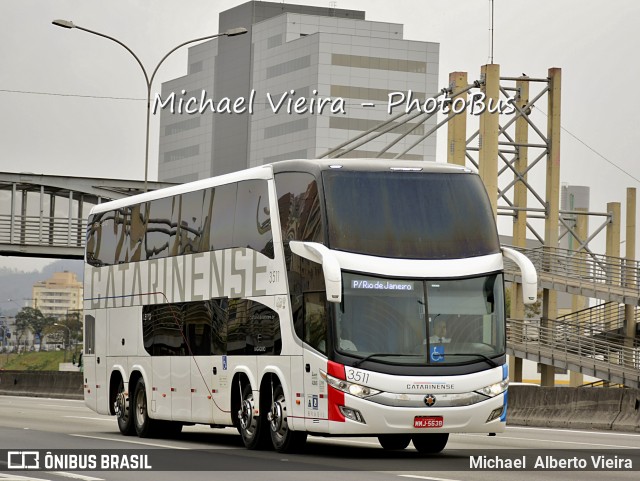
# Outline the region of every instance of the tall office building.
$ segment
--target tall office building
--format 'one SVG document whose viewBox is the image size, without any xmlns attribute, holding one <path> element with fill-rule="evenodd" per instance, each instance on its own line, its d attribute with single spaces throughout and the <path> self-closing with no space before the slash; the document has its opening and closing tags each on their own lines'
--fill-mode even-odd
<svg viewBox="0 0 640 481">
<path fill-rule="evenodd" d="M 390 119 L 387 106 L 389 93 L 411 91 L 414 99 L 423 99 L 437 95 L 439 44 L 403 39 L 403 25 L 365 20 L 365 11 L 252 1 L 223 12 L 219 15 L 219 32 L 235 27 L 247 27 L 248 34 L 229 38 L 221 37 L 189 48 L 188 74 L 163 84 L 160 96 L 165 105 L 160 114 L 159 181 L 187 182 L 284 159 L 318 157 L 328 150 Z M 350 153 L 346 157 L 374 157 L 401 133 L 411 132 L 382 155 L 387 159 L 404 152 L 435 124 L 435 116 L 423 124 L 409 123 Z M 404 159 L 435 160 L 435 134 L 400 157 Z M 216 109 L 225 110 L 226 98 L 232 111 L 234 102 L 242 113 L 211 112 L 208 104 L 205 113 L 179 113 L 180 100 L 184 108 L 191 97 L 190 111 L 199 110 L 209 98 Z M 295 111 L 295 101 L 301 102 L 306 112 Z M 322 99 L 330 99 L 319 113 Z M 393 110 L 393 115 L 404 109 L 403 105 Z"/>
<path fill-rule="evenodd" d="M 65 271 L 54 273 L 51 278 L 34 284 L 32 290 L 32 307 L 39 309 L 44 316 L 49 316 L 57 318 L 61 318 L 67 315 L 71 311 L 77 311 L 83 308 L 83 285 L 77 278 L 75 273 Z"/>
</svg>

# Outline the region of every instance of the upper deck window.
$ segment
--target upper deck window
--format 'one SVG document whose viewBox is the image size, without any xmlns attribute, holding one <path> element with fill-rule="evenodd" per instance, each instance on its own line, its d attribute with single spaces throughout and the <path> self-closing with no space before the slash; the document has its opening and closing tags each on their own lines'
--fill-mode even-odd
<svg viewBox="0 0 640 481">
<path fill-rule="evenodd" d="M 327 215 L 329 248 L 380 257 L 416 259 L 451 259 L 485 255 L 499 252 L 499 242 L 495 223 L 488 197 L 479 176 L 471 174 L 452 173 L 400 172 L 373 172 L 332 170 L 322 172 Z"/>
</svg>

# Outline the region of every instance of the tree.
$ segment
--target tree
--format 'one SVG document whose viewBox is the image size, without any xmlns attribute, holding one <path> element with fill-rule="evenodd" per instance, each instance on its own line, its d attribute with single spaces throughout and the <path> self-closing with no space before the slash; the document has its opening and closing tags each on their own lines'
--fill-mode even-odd
<svg viewBox="0 0 640 481">
<path fill-rule="evenodd" d="M 22 332 L 29 330 L 34 334 L 34 337 L 40 338 L 40 351 L 42 348 L 43 332 L 55 323 L 55 318 L 48 316 L 44 316 L 40 310 L 36 308 L 24 307 L 15 316 L 17 331 Z"/>
</svg>

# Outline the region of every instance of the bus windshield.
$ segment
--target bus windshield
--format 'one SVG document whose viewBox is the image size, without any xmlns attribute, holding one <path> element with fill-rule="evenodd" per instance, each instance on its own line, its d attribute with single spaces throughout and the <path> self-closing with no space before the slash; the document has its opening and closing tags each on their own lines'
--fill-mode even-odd
<svg viewBox="0 0 640 481">
<path fill-rule="evenodd" d="M 493 364 L 492 358 L 505 354 L 504 292 L 502 274 L 495 274 L 463 279 L 443 279 L 435 280 L 386 278 L 343 272 L 344 295 L 341 304 L 334 304 L 334 345 L 337 351 L 344 355 L 379 363 L 407 365 L 433 365 L 483 362 Z"/>
<path fill-rule="evenodd" d="M 412 259 L 443 259 L 464 258 L 497 253 L 499 249 L 499 242 L 490 203 L 479 176 L 469 173 L 451 173 L 380 171 L 373 172 L 331 170 L 322 172 L 323 179 L 328 231 L 328 247 L 332 249 L 375 256 Z"/>
</svg>

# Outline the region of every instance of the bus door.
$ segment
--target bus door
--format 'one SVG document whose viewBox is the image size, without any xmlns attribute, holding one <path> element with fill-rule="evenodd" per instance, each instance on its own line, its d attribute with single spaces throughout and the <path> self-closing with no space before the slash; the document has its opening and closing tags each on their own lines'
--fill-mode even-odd
<svg viewBox="0 0 640 481">
<path fill-rule="evenodd" d="M 325 432 L 328 428 L 328 415 L 327 390 L 326 383 L 322 378 L 320 371 L 326 371 L 327 367 L 327 358 L 307 348 L 304 353 L 304 382 L 305 424 L 306 430 Z"/>
<path fill-rule="evenodd" d="M 86 310 L 84 318 L 84 345 L 83 356 L 81 360 L 81 368 L 83 372 L 84 398 L 85 404 L 94 411 L 96 411 L 96 390 L 95 386 L 96 382 L 95 343 L 95 326 L 96 322 L 95 315 L 96 311 L 92 310 Z"/>
<path fill-rule="evenodd" d="M 327 333 L 326 293 L 321 292 L 304 293 L 303 329 L 304 345 L 303 365 L 305 418 L 305 426 L 308 431 L 324 432 L 328 431 L 328 407 L 326 382 L 321 375 L 321 371 L 327 372 L 327 359 L 326 355 L 327 347 L 326 337 Z"/>
</svg>

